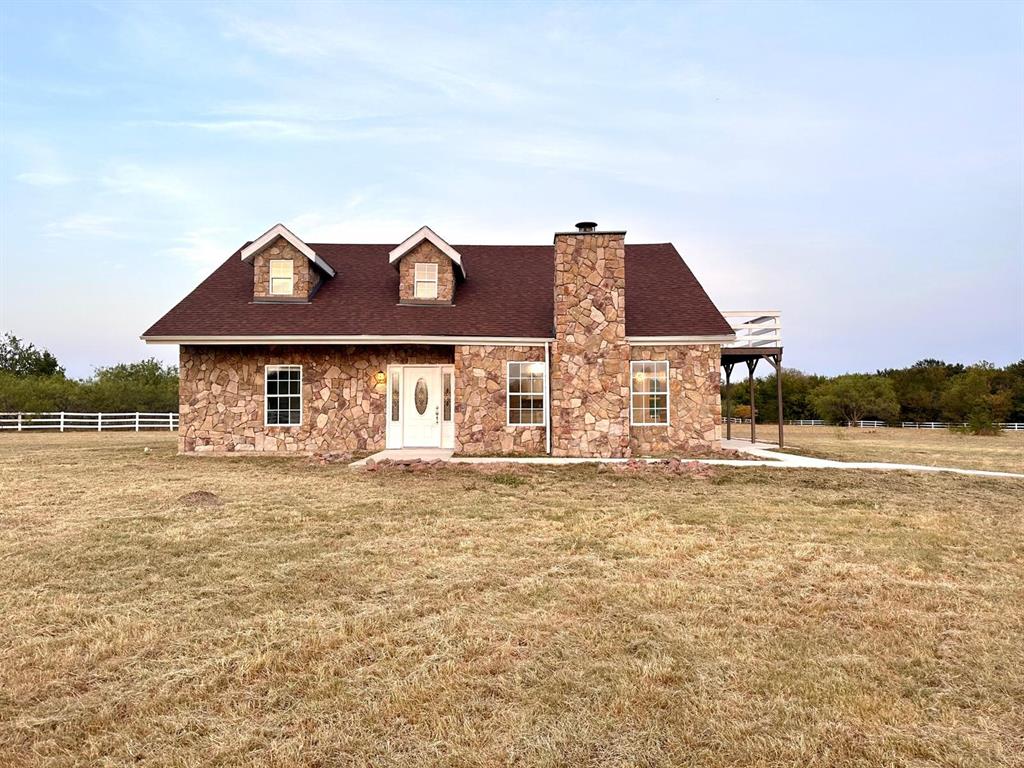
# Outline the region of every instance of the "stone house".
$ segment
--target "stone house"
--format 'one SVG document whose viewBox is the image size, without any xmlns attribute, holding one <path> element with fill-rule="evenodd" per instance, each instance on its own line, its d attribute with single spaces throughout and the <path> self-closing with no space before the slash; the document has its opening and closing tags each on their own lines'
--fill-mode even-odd
<svg viewBox="0 0 1024 768">
<path fill-rule="evenodd" d="M 458 453 L 612 457 L 660 454 L 719 446 L 721 427 L 719 376 L 722 345 L 735 339 L 732 329 L 671 244 L 626 244 L 623 231 L 600 231 L 585 221 L 574 231 L 555 233 L 553 246 L 451 245 L 425 226 L 398 245 L 306 244 L 281 224 L 241 248 L 142 336 L 146 342 L 180 344 L 180 451 L 185 452 L 285 451 L 365 451 L 406 447 L 445 447 Z"/>
</svg>

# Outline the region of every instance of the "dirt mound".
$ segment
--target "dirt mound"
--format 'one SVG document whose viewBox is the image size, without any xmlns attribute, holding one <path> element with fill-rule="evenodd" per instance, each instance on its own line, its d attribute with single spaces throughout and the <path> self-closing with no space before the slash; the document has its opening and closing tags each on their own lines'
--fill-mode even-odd
<svg viewBox="0 0 1024 768">
<path fill-rule="evenodd" d="M 213 507 L 220 506 L 224 503 L 217 495 L 207 491 L 194 491 L 181 495 L 177 500 L 179 503 L 190 506 L 194 506 Z"/>
</svg>

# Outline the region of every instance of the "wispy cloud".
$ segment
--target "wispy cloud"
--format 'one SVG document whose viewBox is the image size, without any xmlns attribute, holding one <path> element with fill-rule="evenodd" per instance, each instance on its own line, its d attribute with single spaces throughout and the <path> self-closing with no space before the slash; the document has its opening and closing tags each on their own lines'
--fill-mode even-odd
<svg viewBox="0 0 1024 768">
<path fill-rule="evenodd" d="M 79 213 L 49 224 L 46 228 L 46 236 L 60 238 L 77 238 L 81 237 L 111 239 L 119 240 L 124 239 L 132 239 L 132 235 L 125 229 L 125 220 L 114 216 L 88 213 Z"/>
<path fill-rule="evenodd" d="M 343 121 L 262 118 L 219 118 L 178 121 L 148 121 L 148 125 L 156 127 L 188 129 L 258 141 L 331 142 L 381 141 L 393 143 L 411 144 L 435 141 L 442 137 L 442 131 L 426 125 L 408 126 L 397 123 L 389 124 L 357 124 Z"/>
<path fill-rule="evenodd" d="M 356 62 L 391 80 L 397 80 L 441 93 L 453 100 L 469 102 L 482 98 L 515 104 L 531 97 L 532 92 L 519 81 L 496 74 L 488 63 L 496 60 L 469 37 L 455 46 L 421 26 L 407 29 L 393 23 L 385 29 L 356 23 L 354 19 L 347 19 L 345 24 L 307 24 L 277 20 L 261 20 L 250 16 L 224 15 L 224 34 L 229 39 L 257 47 L 273 55 L 295 61 L 314 69 L 329 68 L 336 71 L 339 62 Z"/>
<path fill-rule="evenodd" d="M 101 177 L 99 181 L 102 187 L 120 195 L 133 196 L 143 195 L 178 201 L 196 199 L 198 192 L 198 188 L 175 172 L 159 168 L 146 167 L 135 164 L 123 164 L 115 167 Z"/>
<path fill-rule="evenodd" d="M 57 171 L 34 171 L 32 172 L 26 172 L 16 175 L 15 179 L 20 182 L 31 186 L 44 187 L 57 187 L 69 185 L 76 182 L 77 178 L 71 175 Z"/>
<path fill-rule="evenodd" d="M 244 239 L 227 227 L 207 227 L 193 230 L 175 239 L 171 246 L 162 250 L 158 254 L 175 258 L 194 268 L 197 273 L 206 273 L 215 266 L 221 263 Z"/>
</svg>

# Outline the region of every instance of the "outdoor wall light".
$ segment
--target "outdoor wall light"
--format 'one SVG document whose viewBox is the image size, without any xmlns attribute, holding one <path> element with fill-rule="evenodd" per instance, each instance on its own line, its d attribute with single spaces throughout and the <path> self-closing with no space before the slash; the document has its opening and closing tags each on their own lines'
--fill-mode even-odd
<svg viewBox="0 0 1024 768">
<path fill-rule="evenodd" d="M 386 375 L 383 371 L 379 371 L 375 373 L 374 378 L 377 384 L 383 384 L 386 379 Z"/>
</svg>

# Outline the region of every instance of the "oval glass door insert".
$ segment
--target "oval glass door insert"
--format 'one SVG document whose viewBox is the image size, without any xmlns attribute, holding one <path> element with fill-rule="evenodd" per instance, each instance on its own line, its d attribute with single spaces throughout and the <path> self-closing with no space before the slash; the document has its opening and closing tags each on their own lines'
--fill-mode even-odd
<svg viewBox="0 0 1024 768">
<path fill-rule="evenodd" d="M 422 415 L 426 412 L 428 401 L 428 393 L 427 384 L 424 378 L 419 378 L 415 386 L 414 395 L 414 401 L 417 412 Z"/>
</svg>

